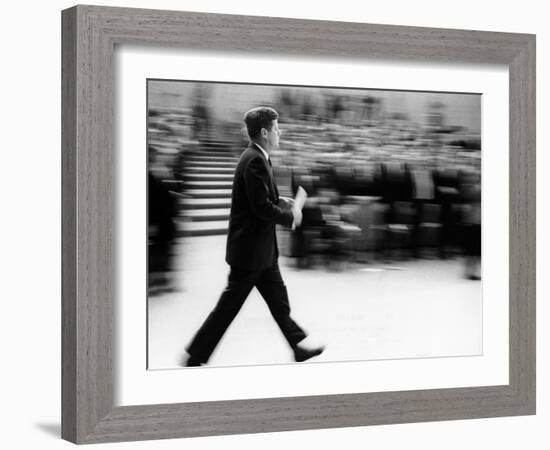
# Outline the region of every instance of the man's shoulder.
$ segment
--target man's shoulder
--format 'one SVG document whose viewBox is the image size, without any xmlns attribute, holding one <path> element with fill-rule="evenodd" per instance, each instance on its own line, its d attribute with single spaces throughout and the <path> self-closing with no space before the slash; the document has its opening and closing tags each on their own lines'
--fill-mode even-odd
<svg viewBox="0 0 550 450">
<path fill-rule="evenodd" d="M 256 154 L 257 153 L 254 147 L 250 146 L 246 146 L 241 153 L 241 158 L 244 157 L 250 157 Z"/>
<path fill-rule="evenodd" d="M 255 156 L 261 156 L 261 152 L 254 144 L 250 144 L 246 147 L 245 147 L 242 153 L 242 155 Z"/>
<path fill-rule="evenodd" d="M 263 158 L 259 150 L 252 146 L 249 146 L 243 150 L 240 156 L 239 163 L 239 165 L 246 164 L 254 160 Z"/>
</svg>

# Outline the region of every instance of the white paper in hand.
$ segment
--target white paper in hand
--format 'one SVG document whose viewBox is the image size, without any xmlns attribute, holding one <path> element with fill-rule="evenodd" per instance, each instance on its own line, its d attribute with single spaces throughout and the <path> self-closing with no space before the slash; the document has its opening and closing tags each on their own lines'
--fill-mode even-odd
<svg viewBox="0 0 550 450">
<path fill-rule="evenodd" d="M 301 210 L 302 210 L 307 198 L 307 193 L 303 187 L 299 185 L 295 198 L 295 206 Z"/>
</svg>

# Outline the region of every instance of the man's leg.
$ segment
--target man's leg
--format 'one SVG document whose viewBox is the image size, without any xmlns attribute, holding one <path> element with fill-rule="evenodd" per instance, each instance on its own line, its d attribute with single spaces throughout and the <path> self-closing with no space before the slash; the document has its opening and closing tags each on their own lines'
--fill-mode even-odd
<svg viewBox="0 0 550 450">
<path fill-rule="evenodd" d="M 281 275 L 277 262 L 275 265 L 263 271 L 261 275 L 256 282 L 256 287 L 266 302 L 269 309 L 272 315 L 292 349 L 302 340 L 306 337 L 306 333 L 290 316 L 290 307 L 288 297 L 287 290 Z"/>
<path fill-rule="evenodd" d="M 225 332 L 239 311 L 254 285 L 259 272 L 241 271 L 231 268 L 228 278 L 228 282 L 216 305 L 194 337 L 187 349 L 191 360 L 195 363 L 206 363 Z"/>
</svg>

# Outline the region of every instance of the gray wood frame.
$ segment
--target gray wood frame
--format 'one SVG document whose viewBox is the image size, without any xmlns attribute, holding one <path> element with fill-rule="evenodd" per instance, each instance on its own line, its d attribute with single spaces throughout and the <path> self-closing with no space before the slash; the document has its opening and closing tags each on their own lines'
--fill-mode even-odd
<svg viewBox="0 0 550 450">
<path fill-rule="evenodd" d="M 76 6 L 62 12 L 62 392 L 62 437 L 76 443 L 87 443 L 246 433 L 534 414 L 535 410 L 535 35 L 319 21 L 87 6 Z M 337 58 L 379 57 L 396 59 L 461 62 L 508 65 L 510 86 L 510 277 L 509 282 L 510 340 L 510 380 L 508 385 L 482 387 L 190 403 L 114 407 L 112 355 L 114 299 L 113 222 L 115 204 L 113 163 L 115 158 L 113 139 L 113 46 L 120 43 L 292 54 L 316 55 Z"/>
</svg>

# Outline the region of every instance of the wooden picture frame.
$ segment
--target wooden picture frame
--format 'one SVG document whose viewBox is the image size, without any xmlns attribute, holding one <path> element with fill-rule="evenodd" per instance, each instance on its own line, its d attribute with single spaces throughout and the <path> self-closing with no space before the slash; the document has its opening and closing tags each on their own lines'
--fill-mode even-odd
<svg viewBox="0 0 550 450">
<path fill-rule="evenodd" d="M 535 35 L 257 17 L 89 6 L 76 6 L 62 12 L 62 428 L 62 438 L 77 443 L 89 443 L 358 426 L 367 425 L 535 414 Z M 324 57 L 374 57 L 423 61 L 504 64 L 509 68 L 510 266 L 509 295 L 509 384 L 496 386 L 222 401 L 114 407 L 113 398 L 113 329 L 115 269 L 113 258 L 114 224 L 113 54 L 116 44 L 141 44 L 174 47 L 314 55 Z"/>
</svg>

